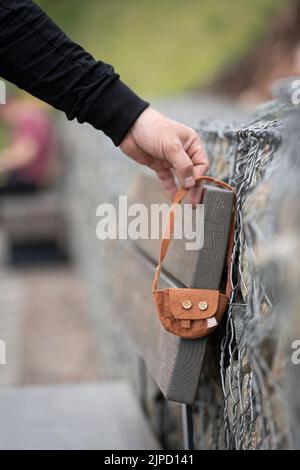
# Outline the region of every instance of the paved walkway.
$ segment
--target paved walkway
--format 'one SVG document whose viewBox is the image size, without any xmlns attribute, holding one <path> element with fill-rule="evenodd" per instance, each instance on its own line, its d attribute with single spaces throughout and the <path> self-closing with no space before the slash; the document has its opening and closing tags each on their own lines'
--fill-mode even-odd
<svg viewBox="0 0 300 470">
<path fill-rule="evenodd" d="M 6 343 L 7 362 L 6 366 L 0 366 L 0 385 L 20 384 L 22 385 L 93 381 L 106 378 L 97 351 L 97 345 L 87 313 L 85 289 L 79 275 L 70 267 L 54 267 L 52 268 L 16 269 L 1 268 L 0 273 L 0 339 Z"/>
<path fill-rule="evenodd" d="M 0 271 L 0 340 L 5 342 L 6 348 L 6 365 L 0 365 L 0 385 L 4 385 L 18 383 L 21 375 L 22 351 L 21 343 L 22 343 L 22 331 L 24 309 L 25 295 L 24 285 L 21 280 L 15 276 L 11 276 L 6 272 Z"/>
<path fill-rule="evenodd" d="M 154 449 L 158 446 L 147 424 L 134 393 L 125 382 L 105 382 L 107 374 L 98 354 L 96 340 L 86 310 L 85 289 L 77 273 L 71 268 L 56 267 L 24 270 L 11 270 L 4 267 L 0 272 L 0 339 L 6 343 L 7 355 L 7 364 L 0 367 L 0 437 L 0 450 L 37 449 Z"/>
<path fill-rule="evenodd" d="M 120 382 L 108 382 L 99 384 L 37 387 L 3 387 L 0 391 L 0 450 L 95 450 L 104 449 L 108 450 L 159 449 L 158 445 L 149 429 L 133 393 L 127 384 Z"/>
<path fill-rule="evenodd" d="M 0 449 L 53 449 L 154 449 L 158 446 L 147 424 L 134 393 L 125 382 L 98 382 L 107 377 L 105 366 L 99 362 L 96 340 L 87 314 L 85 290 L 78 274 L 68 267 L 22 270 L 11 270 L 3 267 L 0 271 L 0 340 L 5 341 L 7 353 L 7 365 L 0 365 L 0 440 Z"/>
</svg>

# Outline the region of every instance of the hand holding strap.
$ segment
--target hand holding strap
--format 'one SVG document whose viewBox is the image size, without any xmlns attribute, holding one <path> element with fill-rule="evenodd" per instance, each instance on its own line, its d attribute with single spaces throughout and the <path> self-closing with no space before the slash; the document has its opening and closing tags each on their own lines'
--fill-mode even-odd
<svg viewBox="0 0 300 470">
<path fill-rule="evenodd" d="M 160 249 L 159 259 L 159 263 L 157 267 L 153 284 L 153 291 L 157 291 L 158 282 L 162 266 L 163 261 L 165 257 L 170 244 L 171 238 L 173 234 L 174 230 L 174 215 L 176 207 L 182 200 L 187 194 L 188 190 L 182 187 L 178 191 L 175 197 L 169 213 L 166 230 L 161 242 Z M 233 246 L 234 239 L 235 219 L 235 206 L 232 215 L 229 236 L 228 240 L 227 255 L 227 273 L 226 294 L 229 299 L 231 291 L 230 275 L 231 265 L 231 261 Z M 209 176 L 203 176 L 199 178 L 198 177 L 197 182 L 201 181 L 205 181 L 211 183 L 215 185 L 229 190 L 233 192 L 236 200 L 235 191 L 231 186 L 224 182 Z M 234 201 L 234 207 L 235 205 L 235 199 Z"/>
</svg>

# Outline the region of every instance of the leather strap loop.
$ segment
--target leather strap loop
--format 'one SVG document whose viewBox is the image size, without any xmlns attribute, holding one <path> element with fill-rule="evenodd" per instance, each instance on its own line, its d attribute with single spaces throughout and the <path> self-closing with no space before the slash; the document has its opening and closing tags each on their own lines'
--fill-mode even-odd
<svg viewBox="0 0 300 470">
<path fill-rule="evenodd" d="M 174 230 L 175 217 L 174 215 L 176 207 L 187 194 L 188 190 L 182 187 L 178 191 L 171 206 L 168 218 L 167 227 L 160 246 L 159 263 L 156 269 L 153 285 L 153 291 L 157 291 L 158 282 L 163 262 L 167 253 Z M 235 203 L 231 219 L 230 230 L 228 239 L 227 256 L 227 271 L 226 296 L 229 298 L 231 291 L 230 273 L 231 269 L 231 260 L 233 248 L 235 223 Z M 233 192 L 236 200 L 236 194 L 234 189 L 228 184 L 215 178 L 208 176 L 203 176 L 197 179 L 197 182 L 201 181 L 205 181 L 229 190 Z"/>
</svg>

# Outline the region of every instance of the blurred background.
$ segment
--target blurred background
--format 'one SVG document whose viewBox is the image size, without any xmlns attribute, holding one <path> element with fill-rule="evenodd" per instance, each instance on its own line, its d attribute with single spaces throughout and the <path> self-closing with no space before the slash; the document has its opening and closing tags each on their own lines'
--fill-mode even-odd
<svg viewBox="0 0 300 470">
<path fill-rule="evenodd" d="M 118 256 L 121 244 L 117 242 L 101 242 L 96 239 L 96 208 L 102 202 L 116 202 L 118 195 L 127 193 L 139 168 L 120 154 L 109 141 L 89 126 L 67 121 L 63 116 L 12 87 L 8 86 L 9 98 L 0 115 L 0 338 L 7 344 L 7 364 L 0 367 L 0 384 L 10 386 L 94 383 L 105 380 L 133 377 L 138 373 L 138 363 L 129 341 L 110 320 L 113 281 L 118 270 Z M 184 0 L 112 0 L 60 1 L 38 0 L 37 2 L 69 35 L 97 58 L 112 64 L 125 82 L 155 107 L 175 119 L 194 125 L 201 119 L 230 120 L 247 116 L 257 104 L 270 99 L 272 81 L 282 77 L 300 74 L 300 0 Z"/>
<path fill-rule="evenodd" d="M 167 96 L 198 90 L 204 86 L 208 86 L 224 73 L 224 69 L 234 68 L 252 49 L 258 63 L 261 59 L 262 45 L 272 36 L 264 58 L 273 70 L 268 70 L 267 75 L 283 75 L 287 73 L 287 63 L 293 68 L 293 53 L 298 54 L 297 48 L 298 18 L 292 7 L 287 5 L 295 2 L 279 0 L 253 0 L 247 3 L 236 0 L 229 0 L 228 2 L 203 0 L 165 0 L 161 1 L 115 0 L 111 2 L 88 0 L 84 3 L 74 0 L 70 12 L 70 1 L 64 0 L 59 2 L 43 0 L 39 2 L 59 24 L 61 24 L 66 32 L 95 56 L 114 65 L 125 81 L 139 93 L 148 97 Z M 255 80 L 251 77 L 247 77 L 248 83 L 254 85 Z M 248 74 L 248 70 L 239 70 L 241 75 Z M 270 67 L 264 61 L 264 73 Z M 255 83 L 258 91 L 263 84 Z M 284 49 L 290 51 L 287 55 L 282 53 Z M 236 83 L 237 92 L 245 90 L 237 90 L 241 83 Z M 270 52 L 278 52 L 270 57 Z"/>
</svg>

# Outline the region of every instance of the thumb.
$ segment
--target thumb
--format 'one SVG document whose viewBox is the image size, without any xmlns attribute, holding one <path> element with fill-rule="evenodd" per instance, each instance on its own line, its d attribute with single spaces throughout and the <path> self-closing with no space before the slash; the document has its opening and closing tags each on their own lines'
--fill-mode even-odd
<svg viewBox="0 0 300 470">
<path fill-rule="evenodd" d="M 165 156 L 175 170 L 177 176 L 183 186 L 188 189 L 195 186 L 194 166 L 190 158 L 187 153 L 186 153 L 180 140 L 176 138 L 176 139 L 167 144 L 165 148 Z"/>
</svg>

